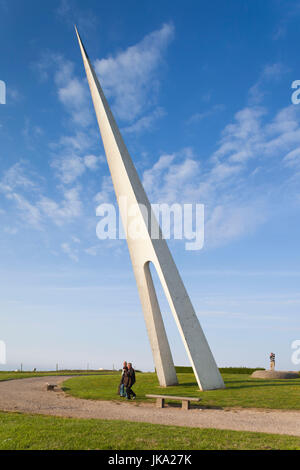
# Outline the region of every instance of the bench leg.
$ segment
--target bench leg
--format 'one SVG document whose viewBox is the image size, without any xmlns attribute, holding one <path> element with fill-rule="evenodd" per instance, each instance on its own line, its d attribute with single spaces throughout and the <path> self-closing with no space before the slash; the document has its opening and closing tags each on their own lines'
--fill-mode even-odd
<svg viewBox="0 0 300 470">
<path fill-rule="evenodd" d="M 189 410 L 190 408 L 190 402 L 187 400 L 182 400 L 182 409 L 185 410 Z"/>
<path fill-rule="evenodd" d="M 159 408 L 164 408 L 165 400 L 162 398 L 157 398 L 156 401 L 156 407 Z"/>
</svg>

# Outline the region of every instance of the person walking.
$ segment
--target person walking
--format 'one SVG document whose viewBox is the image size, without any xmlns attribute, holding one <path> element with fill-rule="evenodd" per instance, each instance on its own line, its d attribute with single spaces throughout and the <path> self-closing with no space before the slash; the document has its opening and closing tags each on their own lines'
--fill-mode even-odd
<svg viewBox="0 0 300 470">
<path fill-rule="evenodd" d="M 128 370 L 127 363 L 128 362 L 124 361 L 123 366 L 121 378 L 120 383 L 118 389 L 118 393 L 121 397 L 125 397 L 127 396 L 125 391 L 125 387 L 124 383 L 125 375 L 126 374 Z"/>
<path fill-rule="evenodd" d="M 135 392 L 132 389 L 132 387 L 136 381 L 135 374 L 135 372 L 132 366 L 132 363 L 128 363 L 127 370 L 125 373 L 124 382 L 125 388 L 126 386 L 126 392 L 127 396 L 126 399 L 129 400 L 131 399 L 131 396 L 132 394 L 133 400 L 137 397 L 136 396 Z"/>
</svg>

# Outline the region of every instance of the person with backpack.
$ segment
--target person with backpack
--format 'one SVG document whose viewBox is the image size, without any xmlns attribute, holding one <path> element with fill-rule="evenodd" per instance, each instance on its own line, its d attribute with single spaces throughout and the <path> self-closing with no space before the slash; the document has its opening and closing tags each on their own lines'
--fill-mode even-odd
<svg viewBox="0 0 300 470">
<path fill-rule="evenodd" d="M 124 384 L 126 388 L 126 392 L 127 396 L 126 399 L 129 400 L 131 399 L 131 394 L 133 398 L 134 401 L 136 397 L 136 396 L 135 392 L 132 389 L 132 387 L 136 381 L 135 376 L 135 372 L 132 366 L 132 363 L 128 363 L 127 370 L 125 373 L 124 382 Z"/>
</svg>

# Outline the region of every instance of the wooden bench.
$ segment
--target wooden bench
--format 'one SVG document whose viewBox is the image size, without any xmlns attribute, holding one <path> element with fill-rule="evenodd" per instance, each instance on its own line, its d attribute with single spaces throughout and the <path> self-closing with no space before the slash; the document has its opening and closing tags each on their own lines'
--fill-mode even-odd
<svg viewBox="0 0 300 470">
<path fill-rule="evenodd" d="M 202 398 L 188 397 L 181 397 L 177 396 L 163 395 L 147 394 L 146 397 L 151 398 L 155 398 L 156 400 L 156 407 L 160 408 L 164 408 L 165 400 L 165 399 L 172 400 L 182 401 L 182 409 L 186 410 L 190 409 L 190 403 L 191 401 L 195 402 L 199 402 Z"/>
</svg>

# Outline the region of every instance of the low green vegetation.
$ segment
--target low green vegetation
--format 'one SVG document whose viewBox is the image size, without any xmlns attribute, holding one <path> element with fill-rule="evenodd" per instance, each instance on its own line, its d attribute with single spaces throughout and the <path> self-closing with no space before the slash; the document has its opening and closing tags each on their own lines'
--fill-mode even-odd
<svg viewBox="0 0 300 470">
<path fill-rule="evenodd" d="M 17 413 L 0 413 L 0 450 L 77 450 L 84 449 L 133 450 L 156 449 L 173 450 L 177 449 L 188 450 L 196 449 L 201 450 L 221 450 L 230 449 L 239 450 L 254 449 L 258 450 L 287 449 L 300 450 L 300 438 L 282 435 L 211 429 L 205 429 L 169 426 L 144 423 L 133 423 L 121 421 L 74 419 L 35 415 L 25 415 Z"/>
<path fill-rule="evenodd" d="M 225 367 L 223 368 L 219 368 L 220 373 L 223 374 L 252 374 L 254 371 L 259 370 L 266 370 L 263 368 L 258 368 L 260 367 L 255 368 L 239 367 Z M 176 372 L 179 373 L 188 373 L 193 374 L 193 370 L 192 367 L 184 366 L 175 366 Z"/>
<path fill-rule="evenodd" d="M 119 372 L 110 370 L 88 371 L 80 370 L 62 370 L 57 372 L 53 371 L 48 371 L 26 372 L 28 371 L 20 372 L 4 371 L 0 371 L 0 381 L 28 378 L 34 377 L 53 376 L 67 376 L 74 375 L 78 376 L 82 375 L 86 376 L 87 375 L 94 375 L 92 376 L 99 375 L 107 374 L 114 375 L 119 375 Z"/>
<path fill-rule="evenodd" d="M 133 388 L 137 395 L 136 404 L 146 400 L 151 401 L 144 396 L 147 394 L 157 394 L 164 393 L 170 395 L 188 396 L 201 398 L 200 406 L 215 408 L 237 407 L 287 409 L 300 409 L 300 379 L 282 380 L 274 380 L 254 379 L 246 374 L 222 374 L 227 388 L 220 390 L 216 390 L 201 392 L 198 388 L 194 375 L 188 373 L 178 374 L 179 385 L 166 388 L 160 388 L 155 373 L 136 373 L 137 381 Z M 120 376 L 104 375 L 101 376 L 75 377 L 64 382 L 64 388 L 65 392 L 75 397 L 90 399 L 111 400 L 120 401 L 125 399 L 118 396 L 117 392 Z M 171 404 L 175 404 L 172 400 Z"/>
</svg>

